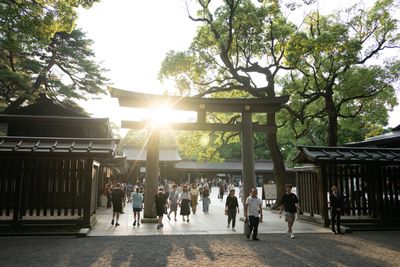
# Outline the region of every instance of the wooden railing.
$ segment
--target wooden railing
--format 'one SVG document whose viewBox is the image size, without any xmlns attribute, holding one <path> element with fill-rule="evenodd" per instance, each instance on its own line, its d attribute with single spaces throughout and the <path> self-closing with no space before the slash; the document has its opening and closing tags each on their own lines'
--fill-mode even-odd
<svg viewBox="0 0 400 267">
<path fill-rule="evenodd" d="M 296 168 L 296 186 L 298 198 L 299 198 L 300 206 L 299 218 L 319 223 L 323 223 L 327 216 L 327 215 L 324 209 L 324 197 L 322 193 L 323 189 L 322 190 L 323 185 L 321 182 L 319 168 L 311 168 Z"/>
<path fill-rule="evenodd" d="M 378 224 L 385 224 L 393 222 L 400 221 L 400 166 L 394 166 L 378 164 L 331 164 L 321 164 L 321 166 L 297 168 L 296 170 L 297 188 L 301 209 L 299 217 L 303 219 L 321 223 L 326 226 L 330 224 L 329 211 L 329 197 L 330 189 L 334 184 L 344 196 L 345 207 L 342 212 L 342 220 L 343 224 L 360 222 L 374 221 Z"/>
<path fill-rule="evenodd" d="M 92 203 L 97 197 L 92 195 L 97 193 L 97 178 L 92 159 L 68 158 L 28 156 L 22 157 L 6 156 L 8 157 L 0 157 L 0 223 L 13 225 L 47 223 L 48 224 L 74 224 L 88 227 L 90 223 L 91 217 L 95 211 L 95 207 Z"/>
</svg>

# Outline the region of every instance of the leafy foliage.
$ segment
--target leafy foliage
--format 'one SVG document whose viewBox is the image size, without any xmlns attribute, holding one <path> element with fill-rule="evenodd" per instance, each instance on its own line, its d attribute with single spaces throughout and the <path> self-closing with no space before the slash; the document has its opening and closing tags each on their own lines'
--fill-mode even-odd
<svg viewBox="0 0 400 267">
<path fill-rule="evenodd" d="M 399 80 L 399 74 L 400 60 L 395 58 L 381 64 L 367 64 L 383 50 L 399 47 L 398 21 L 394 17 L 393 12 L 399 8 L 393 1 L 385 0 L 376 2 L 370 10 L 365 10 L 355 6 L 336 15 L 322 16 L 317 12 L 309 14 L 304 23 L 304 27 L 295 33 L 288 45 L 286 55 L 286 63 L 295 69 L 281 81 L 283 86 L 283 93 L 291 95 L 290 103 L 286 106 L 288 113 L 284 119 L 290 123 L 290 127 L 295 134 L 297 138 L 303 138 L 318 125 L 322 125 L 326 123 L 327 133 L 323 138 L 318 138 L 318 144 L 334 146 L 343 144 L 347 142 L 361 140 L 370 134 L 365 129 L 376 129 L 388 124 L 388 113 L 397 103 L 393 85 Z M 354 127 L 359 126 L 357 134 Z"/>
<path fill-rule="evenodd" d="M 90 0 L 61 0 L 31 1 L 0 1 L 0 85 L 1 105 L 6 106 L 5 112 L 14 110 L 21 106 L 34 101 L 40 93 L 44 93 L 49 97 L 64 102 L 64 104 L 76 106 L 73 99 L 85 99 L 89 96 L 105 92 L 102 86 L 107 81 L 102 75 L 103 70 L 95 61 L 91 47 L 92 41 L 87 39 L 82 31 L 75 29 L 76 12 L 74 8 L 80 6 L 89 7 L 96 1 Z"/>
</svg>

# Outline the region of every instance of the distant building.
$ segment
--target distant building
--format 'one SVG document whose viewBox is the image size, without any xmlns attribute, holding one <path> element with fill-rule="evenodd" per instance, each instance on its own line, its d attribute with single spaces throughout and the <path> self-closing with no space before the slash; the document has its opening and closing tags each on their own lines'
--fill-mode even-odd
<svg viewBox="0 0 400 267">
<path fill-rule="evenodd" d="M 160 178 L 162 179 L 173 180 L 177 182 L 182 182 L 193 181 L 198 178 L 203 177 L 210 179 L 218 178 L 238 184 L 242 177 L 242 161 L 206 162 L 182 160 L 176 147 L 160 147 L 159 153 L 160 171 Z M 140 180 L 144 177 L 146 165 L 145 165 L 147 150 L 139 146 L 128 145 L 124 147 L 123 154 L 126 158 L 128 163 L 128 179 L 132 181 Z M 264 183 L 272 183 L 274 182 L 272 161 L 255 161 L 255 172 L 257 179 L 257 183 L 260 185 Z M 287 182 L 295 184 L 295 173 L 293 169 L 287 169 Z"/>
</svg>

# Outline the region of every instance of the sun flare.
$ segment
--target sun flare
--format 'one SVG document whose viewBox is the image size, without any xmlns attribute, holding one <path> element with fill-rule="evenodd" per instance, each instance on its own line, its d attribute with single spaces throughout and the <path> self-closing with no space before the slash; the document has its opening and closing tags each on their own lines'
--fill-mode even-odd
<svg viewBox="0 0 400 267">
<path fill-rule="evenodd" d="M 150 110 L 149 120 L 152 127 L 162 127 L 167 125 L 175 119 L 175 115 L 174 112 L 170 106 L 166 105 L 161 105 L 163 106 L 156 107 Z"/>
</svg>

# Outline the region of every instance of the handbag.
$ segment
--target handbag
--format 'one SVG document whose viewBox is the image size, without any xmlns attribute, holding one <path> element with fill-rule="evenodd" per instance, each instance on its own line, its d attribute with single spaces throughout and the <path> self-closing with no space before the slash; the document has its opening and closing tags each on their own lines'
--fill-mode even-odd
<svg viewBox="0 0 400 267">
<path fill-rule="evenodd" d="M 249 236 L 250 234 L 250 228 L 249 221 L 246 219 L 244 223 L 244 235 Z"/>
</svg>

